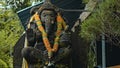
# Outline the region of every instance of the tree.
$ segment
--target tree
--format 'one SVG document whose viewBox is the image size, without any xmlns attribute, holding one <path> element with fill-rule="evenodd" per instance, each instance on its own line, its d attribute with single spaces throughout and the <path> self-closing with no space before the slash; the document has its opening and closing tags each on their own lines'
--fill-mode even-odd
<svg viewBox="0 0 120 68">
<path fill-rule="evenodd" d="M 96 54 L 94 52 L 95 47 L 94 40 L 97 41 L 95 40 L 100 40 L 100 38 L 103 32 L 106 38 L 107 42 L 109 41 L 111 45 L 113 45 L 120 46 L 120 37 L 119 39 L 120 35 L 120 22 L 119 24 L 120 20 L 120 0 L 104 0 L 103 2 L 99 3 L 98 4 L 95 9 L 95 13 L 94 11 L 83 23 L 82 21 L 81 27 L 80 36 L 86 40 L 86 41 L 91 42 L 93 43 L 91 44 L 90 45 L 88 51 L 88 64 L 87 62 L 88 68 L 93 68 L 95 66 L 96 62 Z M 84 1 L 87 2 L 87 0 Z"/>
<path fill-rule="evenodd" d="M 32 5 L 32 1 L 39 2 L 43 0 L 8 0 L 10 1 L 6 1 L 6 6 L 11 6 L 11 7 L 15 12 L 25 8 L 31 6 Z"/>
<path fill-rule="evenodd" d="M 91 40 L 99 39 L 100 36 L 102 32 L 106 34 L 104 35 L 111 40 L 108 40 L 114 43 L 114 45 L 120 45 L 119 39 L 120 33 L 120 22 L 119 24 L 120 20 L 120 7 L 119 9 L 120 5 L 119 6 L 120 1 L 118 0 L 110 0 L 112 1 L 108 0 L 105 0 L 103 3 L 99 4 L 95 10 L 96 10 L 96 12 L 92 14 L 91 15 L 88 19 L 83 22 L 81 26 L 82 30 L 81 31 L 81 36 L 86 39 L 90 41 Z M 116 42 L 118 43 L 115 43 Z"/>
<path fill-rule="evenodd" d="M 11 66 L 12 62 L 11 63 L 12 57 L 10 55 L 12 54 L 10 53 L 13 49 L 12 50 L 13 46 L 14 46 L 21 35 L 23 31 L 23 29 L 20 24 L 20 22 L 16 14 L 11 10 L 7 10 L 5 11 L 3 12 L 5 13 L 0 14 L 0 21 L 1 19 L 0 24 L 0 53 L 1 57 L 0 55 L 1 60 L 3 60 L 8 66 L 9 68 Z M 11 50 L 10 48 L 11 46 Z"/>
</svg>

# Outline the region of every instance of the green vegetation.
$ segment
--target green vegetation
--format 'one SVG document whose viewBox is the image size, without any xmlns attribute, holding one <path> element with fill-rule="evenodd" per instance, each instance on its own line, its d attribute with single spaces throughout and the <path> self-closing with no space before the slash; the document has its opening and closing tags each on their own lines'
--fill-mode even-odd
<svg viewBox="0 0 120 68">
<path fill-rule="evenodd" d="M 25 0 L 21 6 L 19 2 L 19 4 L 17 4 L 17 7 L 19 8 L 13 7 L 10 9 L 4 9 L 4 11 L 1 7 L 0 10 L 0 68 L 13 68 L 13 56 L 12 58 L 13 48 L 14 46 L 20 37 L 23 32 L 24 31 L 22 26 L 21 25 L 19 19 L 18 20 L 17 14 L 14 13 L 17 12 L 17 11 L 22 9 L 31 5 L 30 0 Z M 1 2 L 0 3 L 0 4 L 4 5 L 6 8 L 7 4 L 8 3 Z M 12 5 L 14 5 L 14 1 L 13 1 L 9 3 Z"/>
<path fill-rule="evenodd" d="M 96 6 L 95 12 L 94 12 L 82 23 L 81 28 L 81 34 L 80 32 L 81 37 L 90 42 L 94 40 L 99 39 L 102 33 L 105 33 L 105 36 L 109 38 L 109 39 L 113 39 L 113 37 L 116 41 L 120 41 L 118 38 L 120 35 L 120 0 L 103 0 L 103 2 L 99 3 L 100 4 Z M 17 41 L 20 37 L 23 31 L 23 29 L 17 16 L 12 10 L 10 10 L 2 11 L 0 8 L 0 68 L 2 67 L 3 68 L 12 68 L 12 61 L 11 52 L 13 49 L 13 47 Z M 88 62 L 89 68 L 93 68 L 93 67 L 95 64 L 95 58 L 96 60 L 95 55 L 91 48 L 87 51 L 89 51 L 88 56 Z M 16 11 L 26 7 L 30 5 L 30 0 L 25 0 L 24 5 L 23 5 L 17 8 L 20 8 L 18 9 L 12 8 Z M 90 0 L 84 0 L 84 3 L 86 3 Z M 117 43 L 119 44 L 115 44 L 118 45 L 120 44 L 120 43 Z"/>
<path fill-rule="evenodd" d="M 105 0 L 97 6 L 94 13 L 91 14 L 91 16 L 89 16 L 89 18 L 83 22 L 81 26 L 82 28 L 80 35 L 87 40 L 91 41 L 97 39 L 99 39 L 99 37 L 101 33 L 105 33 L 105 36 L 111 36 L 109 35 L 116 36 L 120 36 L 120 22 L 119 24 L 120 20 L 120 3 L 119 5 L 120 1 L 118 0 Z"/>
<path fill-rule="evenodd" d="M 84 1 L 82 2 L 87 4 L 89 1 L 90 0 L 82 0 Z"/>
<path fill-rule="evenodd" d="M 4 68 L 8 68 L 7 64 L 2 60 L 0 58 L 0 67 Z"/>
<path fill-rule="evenodd" d="M 11 65 L 12 67 L 11 63 L 12 65 L 12 59 L 10 51 L 11 53 L 13 49 L 13 47 L 21 35 L 23 31 L 23 29 L 20 24 L 20 22 L 16 14 L 11 10 L 7 10 L 5 11 L 0 11 L 1 15 L 0 13 L 0 60 L 3 64 L 4 65 L 9 67 L 10 68 L 11 67 L 12 68 Z M 3 62 L 4 60 L 4 64 Z"/>
<path fill-rule="evenodd" d="M 107 41 L 113 42 L 111 43 L 114 45 L 119 46 L 120 44 L 120 38 L 119 40 L 120 34 L 120 3 L 119 5 L 120 1 L 120 0 L 103 0 L 103 2 L 99 2 L 95 9 L 95 13 L 94 11 L 83 23 L 82 21 L 80 36 L 86 40 L 87 41 L 91 42 L 95 40 L 99 40 L 102 33 L 104 33 L 105 37 L 106 35 Z M 91 46 L 89 47 L 90 49 L 88 51 L 88 68 L 93 68 L 95 66 L 96 62 L 96 57 L 95 53 L 91 50 Z M 87 2 L 87 0 L 84 0 L 84 2 Z"/>
</svg>

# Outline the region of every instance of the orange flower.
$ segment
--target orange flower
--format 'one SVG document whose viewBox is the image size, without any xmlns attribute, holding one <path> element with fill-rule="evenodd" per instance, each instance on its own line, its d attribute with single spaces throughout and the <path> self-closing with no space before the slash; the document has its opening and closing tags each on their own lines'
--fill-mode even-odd
<svg viewBox="0 0 120 68">
<path fill-rule="evenodd" d="M 57 17 L 57 32 L 56 32 L 56 37 L 54 41 L 54 45 L 53 48 L 51 48 L 51 45 L 47 37 L 47 33 L 45 32 L 45 29 L 44 29 L 40 20 L 38 13 L 36 12 L 36 14 L 34 14 L 34 16 L 31 17 L 34 18 L 35 21 L 36 21 L 36 24 L 37 24 L 39 31 L 41 31 L 42 32 L 42 38 L 43 38 L 43 41 L 48 52 L 54 51 L 53 52 L 56 52 L 58 50 L 59 44 L 58 43 L 59 42 L 59 38 L 62 30 L 62 28 L 66 26 L 65 22 L 64 22 L 64 19 L 61 16 L 59 12 Z M 33 19 L 32 20 L 33 20 Z"/>
</svg>

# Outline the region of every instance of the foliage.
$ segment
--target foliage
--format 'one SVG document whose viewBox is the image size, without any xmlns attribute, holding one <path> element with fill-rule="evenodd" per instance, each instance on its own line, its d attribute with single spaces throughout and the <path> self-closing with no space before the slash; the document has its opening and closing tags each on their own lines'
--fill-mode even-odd
<svg viewBox="0 0 120 68">
<path fill-rule="evenodd" d="M 97 65 L 97 61 L 96 54 L 97 56 L 95 49 L 96 51 L 96 45 L 94 43 L 96 42 L 93 41 L 90 45 L 88 51 L 87 58 L 88 56 L 87 68 L 93 68 Z"/>
<path fill-rule="evenodd" d="M 90 1 L 98 1 L 96 0 L 82 0 L 82 2 L 86 4 Z"/>
<path fill-rule="evenodd" d="M 13 52 L 13 47 L 16 43 L 20 37 L 23 31 L 23 29 L 17 16 L 18 15 L 13 12 L 17 12 L 17 11 L 27 7 L 31 5 L 30 0 L 25 0 L 22 2 L 20 2 L 21 0 L 15 0 L 15 3 L 14 0 L 12 0 L 11 2 L 10 0 L 9 7 L 10 5 L 12 6 L 12 10 L 10 9 L 6 9 L 4 10 L 0 9 L 0 63 L 4 63 L 2 64 L 8 67 L 2 67 L 5 68 L 13 68 L 12 63 L 12 55 L 11 57 L 12 53 L 10 52 Z M 2 5 L 5 5 L 5 7 L 8 5 L 6 1 L 6 3 L 2 2 L 0 2 Z M 19 1 L 19 3 L 17 3 L 18 1 Z M 16 5 L 17 7 L 17 8 L 15 7 Z"/>
<path fill-rule="evenodd" d="M 90 1 L 88 0 L 82 0 L 83 3 L 88 3 Z"/>
<path fill-rule="evenodd" d="M 14 11 L 11 10 L 8 10 L 4 11 L 0 11 L 1 12 L 0 17 L 0 56 L 1 54 L 0 59 L 2 59 L 8 66 L 9 68 L 11 65 L 11 61 L 12 57 L 9 55 L 11 55 L 10 51 L 11 53 L 13 49 L 13 47 L 21 35 L 23 31 L 22 26 L 21 28 L 20 22 L 16 14 L 12 12 Z"/>
<path fill-rule="evenodd" d="M 83 22 L 85 23 L 82 23 L 81 28 L 82 28 L 81 32 L 81 36 L 86 39 L 88 40 L 92 40 L 96 38 L 96 34 L 97 36 L 101 31 L 101 25 L 97 19 L 92 18 L 90 19 L 89 19 Z M 92 16 L 94 16 L 93 14 Z M 94 25 L 94 26 L 93 27 L 93 25 Z"/>
<path fill-rule="evenodd" d="M 4 68 L 8 68 L 7 64 L 2 60 L 0 58 L 0 67 Z"/>
<path fill-rule="evenodd" d="M 95 10 L 97 11 L 92 14 L 91 15 L 88 19 L 83 22 L 81 26 L 81 31 L 80 35 L 87 40 L 91 41 L 95 39 L 99 39 L 100 34 L 105 33 L 105 36 L 111 39 L 114 37 L 112 36 L 117 37 L 115 36 L 119 37 L 120 35 L 120 22 L 119 24 L 120 20 L 120 0 L 105 0 L 105 1 L 101 3 L 97 6 Z M 118 38 L 115 40 L 118 41 Z"/>
<path fill-rule="evenodd" d="M 106 40 L 110 42 L 113 45 L 120 46 L 120 37 L 119 39 L 120 35 L 120 3 L 119 5 L 120 1 L 120 0 L 104 0 L 103 2 L 99 3 L 98 4 L 95 9 L 95 13 L 94 11 L 83 23 L 82 21 L 81 28 L 81 34 L 80 32 L 81 37 L 90 42 L 94 40 L 99 40 L 101 35 L 102 34 L 104 33 Z M 92 51 L 91 46 L 94 46 L 95 44 L 89 46 L 90 49 L 87 50 L 89 50 L 88 53 L 88 68 L 93 68 L 96 64 L 96 54 Z"/>
<path fill-rule="evenodd" d="M 8 5 L 11 5 L 12 9 L 16 12 L 27 7 L 31 6 L 33 2 L 39 2 L 43 0 L 11 0 L 5 3 Z"/>
</svg>

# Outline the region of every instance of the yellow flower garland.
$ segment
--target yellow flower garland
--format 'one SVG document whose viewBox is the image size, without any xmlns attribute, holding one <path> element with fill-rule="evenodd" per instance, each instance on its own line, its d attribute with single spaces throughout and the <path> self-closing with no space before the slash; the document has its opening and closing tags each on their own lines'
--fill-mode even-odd
<svg viewBox="0 0 120 68">
<path fill-rule="evenodd" d="M 65 29 L 66 28 L 66 24 L 64 20 L 61 16 L 60 13 L 58 13 L 57 18 L 57 26 L 56 37 L 54 41 L 54 45 L 52 49 L 51 46 L 51 45 L 47 37 L 47 32 L 46 34 L 45 30 L 42 25 L 41 21 L 37 12 L 31 17 L 30 21 L 31 21 L 35 20 L 39 30 L 40 30 L 42 34 L 42 38 L 46 48 L 48 52 L 56 52 L 58 49 L 59 44 L 58 44 L 60 37 L 61 32 L 63 28 Z"/>
</svg>

